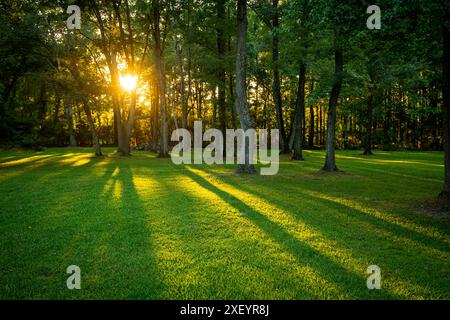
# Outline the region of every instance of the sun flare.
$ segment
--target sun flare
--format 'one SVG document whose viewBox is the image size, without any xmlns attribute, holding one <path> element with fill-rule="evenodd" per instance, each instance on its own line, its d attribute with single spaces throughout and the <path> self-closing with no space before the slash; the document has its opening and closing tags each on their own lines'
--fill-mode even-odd
<svg viewBox="0 0 450 320">
<path fill-rule="evenodd" d="M 127 74 L 129 75 L 120 76 L 119 79 L 121 85 L 125 90 L 130 92 L 136 89 L 137 81 L 137 76 Z"/>
</svg>

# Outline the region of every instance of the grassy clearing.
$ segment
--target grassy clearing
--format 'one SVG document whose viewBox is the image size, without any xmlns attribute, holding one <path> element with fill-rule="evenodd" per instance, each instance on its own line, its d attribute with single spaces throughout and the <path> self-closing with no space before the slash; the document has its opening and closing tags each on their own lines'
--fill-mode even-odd
<svg viewBox="0 0 450 320">
<path fill-rule="evenodd" d="M 419 205 L 436 196 L 442 188 L 442 153 L 400 152 L 377 152 L 375 157 L 364 157 L 355 152 L 338 152 L 337 165 L 345 173 L 329 174 L 318 173 L 323 161 L 323 152 L 305 151 L 306 162 L 292 162 L 285 158 L 281 160 L 280 171 L 277 176 L 235 176 L 230 166 L 175 166 L 169 161 L 144 152 L 135 152 L 131 158 L 118 158 L 108 148 L 106 157 L 93 159 L 89 149 L 52 149 L 41 152 L 13 151 L 0 152 L 0 298 L 120 299 L 124 298 L 153 299 L 429 299 L 450 299 L 450 218 L 443 216 L 434 216 L 417 209 Z M 380 266 L 382 273 L 382 290 L 367 290 L 365 269 L 372 264 Z M 66 289 L 66 268 L 73 264 L 80 266 L 82 273 L 82 290 Z"/>
</svg>

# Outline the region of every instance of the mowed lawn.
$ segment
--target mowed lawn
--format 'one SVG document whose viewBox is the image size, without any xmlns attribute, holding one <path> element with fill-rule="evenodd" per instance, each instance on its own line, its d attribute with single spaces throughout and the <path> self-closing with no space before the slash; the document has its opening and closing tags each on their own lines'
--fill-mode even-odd
<svg viewBox="0 0 450 320">
<path fill-rule="evenodd" d="M 131 158 L 116 157 L 111 149 L 104 150 L 107 155 L 101 158 L 93 158 L 89 149 L 64 149 L 40 151 L 0 151 L 0 298 L 5 299 L 334 299 L 450 299 L 450 220 L 448 215 L 432 215 L 422 207 L 440 192 L 443 184 L 443 154 L 419 152 L 377 152 L 373 158 L 360 156 L 358 151 L 337 152 L 337 166 L 345 172 L 334 174 L 319 173 L 325 154 L 321 151 L 305 151 L 306 162 L 294 162 L 282 157 L 279 174 L 275 176 L 234 176 L 234 166 L 176 166 L 168 159 L 159 159 L 147 152 L 134 152 Z M 366 268 L 371 265 L 379 265 L 382 277 L 382 290 L 368 290 Z M 66 269 L 70 264 L 81 267 L 81 290 L 68 290 Z"/>
</svg>

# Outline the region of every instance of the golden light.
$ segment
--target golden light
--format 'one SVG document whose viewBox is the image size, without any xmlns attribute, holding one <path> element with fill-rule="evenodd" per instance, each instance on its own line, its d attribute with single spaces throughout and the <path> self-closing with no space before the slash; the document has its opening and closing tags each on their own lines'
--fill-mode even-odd
<svg viewBox="0 0 450 320">
<path fill-rule="evenodd" d="M 119 79 L 121 85 L 125 90 L 130 92 L 136 89 L 137 81 L 137 76 L 127 74 L 129 75 L 120 76 Z"/>
</svg>

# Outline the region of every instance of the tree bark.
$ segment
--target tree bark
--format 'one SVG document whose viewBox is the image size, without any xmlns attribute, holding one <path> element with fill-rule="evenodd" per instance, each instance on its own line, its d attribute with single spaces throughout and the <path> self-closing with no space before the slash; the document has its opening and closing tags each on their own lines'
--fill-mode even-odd
<svg viewBox="0 0 450 320">
<path fill-rule="evenodd" d="M 304 125 L 303 116 L 305 108 L 305 93 L 306 71 L 306 64 L 301 63 L 300 67 L 299 76 L 296 104 L 294 120 L 294 125 L 293 129 L 294 133 L 294 152 L 291 160 L 304 160 L 302 152 L 303 144 L 303 137 Z"/>
<path fill-rule="evenodd" d="M 175 38 L 175 47 L 178 64 L 179 75 L 180 79 L 180 95 L 182 111 L 182 128 L 187 128 L 187 102 L 185 90 L 185 77 L 183 63 L 181 48 L 177 38 Z"/>
<path fill-rule="evenodd" d="M 333 86 L 330 95 L 327 124 L 326 156 L 324 167 L 323 166 L 322 170 L 331 172 L 334 171 L 338 171 L 335 160 L 335 140 L 336 118 L 336 112 L 338 100 L 342 85 L 343 67 L 343 53 L 340 41 L 340 30 L 339 26 L 335 26 L 334 31 L 334 40 L 335 62 L 335 77 Z"/>
<path fill-rule="evenodd" d="M 69 141 L 69 146 L 72 147 L 76 147 L 77 144 L 73 128 L 73 114 L 72 105 L 65 100 L 64 102 L 65 106 L 65 112 L 68 125 Z"/>
<path fill-rule="evenodd" d="M 313 148 L 314 146 L 314 135 L 315 123 L 314 106 L 312 105 L 311 104 L 309 108 L 310 114 L 310 122 L 308 140 L 308 144 L 309 148 Z M 311 88 L 310 92 L 312 92 L 314 88 L 314 81 L 311 81 Z"/>
<path fill-rule="evenodd" d="M 273 79 L 272 88 L 277 120 L 278 127 L 280 131 L 280 146 L 281 152 L 285 154 L 290 153 L 289 146 L 289 139 L 288 139 L 285 131 L 283 115 L 282 108 L 282 103 L 281 90 L 279 68 L 279 50 L 278 46 L 279 40 L 278 33 L 279 21 L 278 4 L 278 0 L 272 0 L 272 8 L 273 12 L 272 19 L 272 52 L 273 74 Z"/>
<path fill-rule="evenodd" d="M 93 144 L 96 156 L 102 156 L 102 153 L 99 141 L 97 132 L 92 116 L 91 110 L 86 100 L 84 100 L 83 103 L 83 109 L 86 115 L 91 132 L 92 136 Z"/>
<path fill-rule="evenodd" d="M 367 103 L 366 126 L 366 131 L 364 143 L 364 150 L 363 155 L 369 156 L 373 155 L 372 150 L 372 143 L 373 121 L 373 101 L 374 97 L 373 93 L 375 89 L 371 88 L 369 90 L 369 94 Z"/>
<path fill-rule="evenodd" d="M 155 65 L 155 69 L 157 76 L 157 80 L 156 82 L 159 99 L 160 112 L 161 120 L 161 137 L 160 148 L 158 156 L 163 158 L 169 156 L 168 151 L 168 131 L 167 114 L 165 94 L 165 77 L 163 69 L 162 57 L 160 24 L 160 5 L 159 0 L 154 0 L 152 5 L 153 23 L 154 23 L 153 30 L 154 40 L 155 44 L 154 51 Z"/>
<path fill-rule="evenodd" d="M 218 105 L 220 129 L 223 135 L 225 137 L 227 120 L 226 117 L 226 84 L 225 61 L 225 34 L 224 30 L 225 22 L 225 0 L 217 0 L 217 30 L 216 28 L 217 36 L 217 51 L 219 59 L 219 65 L 217 69 L 218 75 Z M 223 154 L 225 157 L 226 144 L 225 139 L 223 139 Z"/>
<path fill-rule="evenodd" d="M 237 44 L 236 67 L 236 107 L 240 120 L 241 128 L 245 131 L 253 127 L 253 120 L 249 111 L 247 102 L 246 77 L 246 55 L 247 23 L 247 5 L 246 0 L 237 0 Z M 256 174 L 255 166 L 251 164 L 251 160 L 249 154 L 249 148 L 248 143 L 245 142 L 245 164 L 238 164 L 237 173 L 243 173 Z"/>
<path fill-rule="evenodd" d="M 444 1 L 444 8 L 442 32 L 443 40 L 443 116 L 444 159 L 444 188 L 440 195 L 440 197 L 450 202 L 450 130 L 449 126 L 450 116 L 450 61 L 448 58 L 450 55 L 450 32 L 449 28 L 450 14 L 449 4 Z"/>
</svg>

